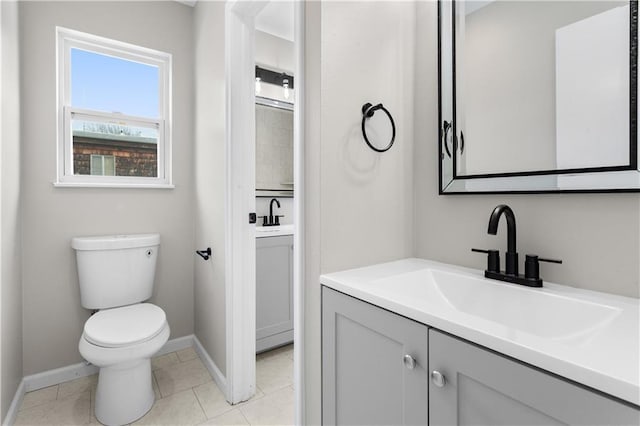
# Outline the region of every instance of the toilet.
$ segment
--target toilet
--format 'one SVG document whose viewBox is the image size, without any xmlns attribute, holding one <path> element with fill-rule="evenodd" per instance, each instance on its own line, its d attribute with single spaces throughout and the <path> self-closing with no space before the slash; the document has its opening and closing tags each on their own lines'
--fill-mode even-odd
<svg viewBox="0 0 640 426">
<path fill-rule="evenodd" d="M 95 413 L 97 420 L 106 425 L 121 425 L 133 422 L 151 409 L 155 399 L 152 382 L 150 358 L 159 351 L 169 338 L 170 330 L 164 311 L 160 307 L 144 302 L 152 296 L 157 256 L 160 240 L 160 234 L 139 234 L 72 238 L 72 245 L 76 255 L 82 307 L 96 311 L 86 322 L 79 343 L 79 350 L 84 359 L 100 368 L 95 403 Z"/>
</svg>

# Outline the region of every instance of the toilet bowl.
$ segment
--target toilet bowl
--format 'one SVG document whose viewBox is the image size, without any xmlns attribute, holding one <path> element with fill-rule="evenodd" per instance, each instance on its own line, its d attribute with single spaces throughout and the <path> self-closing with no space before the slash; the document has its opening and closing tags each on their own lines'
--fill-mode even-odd
<svg viewBox="0 0 640 426">
<path fill-rule="evenodd" d="M 155 398 L 152 386 L 150 359 L 168 340 L 170 330 L 163 311 L 155 305 L 144 303 L 120 308 L 116 308 L 98 312 L 85 323 L 85 329 L 79 343 L 79 350 L 84 359 L 100 368 L 95 407 L 96 418 L 103 424 L 116 425 L 126 424 L 141 417 L 152 407 Z"/>
<path fill-rule="evenodd" d="M 78 347 L 83 358 L 100 368 L 95 403 L 95 413 L 97 420 L 106 425 L 121 425 L 133 422 L 146 414 L 152 408 L 155 398 L 152 383 L 150 358 L 162 348 L 169 338 L 170 330 L 164 311 L 158 306 L 143 301 L 151 298 L 159 238 L 157 234 L 73 238 L 72 244 L 77 256 L 82 305 L 87 308 L 98 310 L 86 321 Z"/>
</svg>

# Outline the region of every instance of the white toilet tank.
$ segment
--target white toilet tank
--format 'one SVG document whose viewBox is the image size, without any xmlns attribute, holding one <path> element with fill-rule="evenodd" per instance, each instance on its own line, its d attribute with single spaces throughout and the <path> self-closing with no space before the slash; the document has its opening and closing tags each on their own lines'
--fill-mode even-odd
<svg viewBox="0 0 640 426">
<path fill-rule="evenodd" d="M 141 302 L 148 299 L 152 296 L 158 248 L 160 243 L 160 234 L 137 234 L 135 235 L 121 235 L 82 237 L 73 238 L 71 244 L 76 253 L 81 299 L 82 306 L 89 309 L 100 309 L 123 306 Z"/>
</svg>

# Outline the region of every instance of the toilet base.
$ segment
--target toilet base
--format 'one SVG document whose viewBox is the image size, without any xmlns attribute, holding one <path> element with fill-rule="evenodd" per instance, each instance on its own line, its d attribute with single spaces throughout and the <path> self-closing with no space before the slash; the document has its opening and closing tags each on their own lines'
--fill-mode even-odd
<svg viewBox="0 0 640 426">
<path fill-rule="evenodd" d="M 118 364 L 113 366 L 100 368 L 96 399 L 95 414 L 98 421 L 108 426 L 128 424 L 140 418 L 148 412 L 154 404 L 155 396 L 152 385 L 150 358 L 133 360 L 128 363 Z"/>
</svg>

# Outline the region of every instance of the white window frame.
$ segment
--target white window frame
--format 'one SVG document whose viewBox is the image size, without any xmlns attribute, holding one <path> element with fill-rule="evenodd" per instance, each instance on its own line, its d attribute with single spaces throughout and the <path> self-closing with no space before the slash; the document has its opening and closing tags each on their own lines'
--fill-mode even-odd
<svg viewBox="0 0 640 426">
<path fill-rule="evenodd" d="M 63 187 L 117 187 L 140 188 L 174 188 L 172 181 L 171 83 L 172 63 L 172 55 L 167 53 L 56 26 L 57 72 L 58 89 L 57 94 L 57 115 L 58 119 L 57 148 L 57 179 L 53 185 Z M 157 118 L 139 117 L 113 112 L 96 111 L 71 107 L 71 89 L 70 70 L 71 50 L 74 48 L 149 65 L 156 66 L 159 71 L 159 109 Z M 158 129 L 158 177 L 73 175 L 73 144 L 71 128 L 72 118 L 111 123 L 115 121 L 121 124 L 132 126 L 154 128 Z"/>
</svg>

